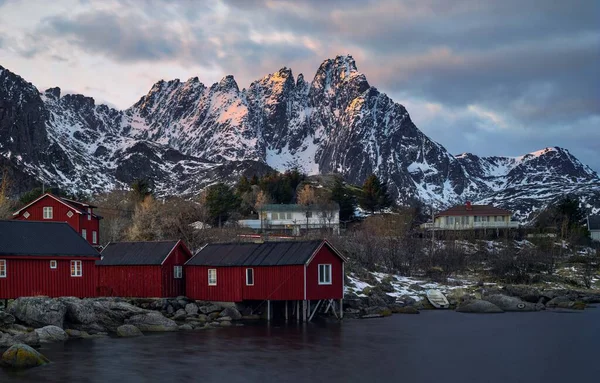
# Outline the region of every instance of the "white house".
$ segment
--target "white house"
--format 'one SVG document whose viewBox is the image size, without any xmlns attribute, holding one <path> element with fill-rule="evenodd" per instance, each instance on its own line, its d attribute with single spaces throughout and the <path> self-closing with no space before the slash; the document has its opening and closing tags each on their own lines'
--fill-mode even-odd
<svg viewBox="0 0 600 383">
<path fill-rule="evenodd" d="M 270 204 L 264 205 L 259 213 L 260 219 L 256 220 L 241 220 L 237 223 L 243 227 L 247 227 L 255 229 L 285 231 L 291 231 L 293 235 L 299 235 L 301 231 L 307 230 L 324 229 L 329 229 L 336 233 L 339 233 L 339 206 L 336 202 L 326 204 L 301 205 L 297 204 Z"/>
<path fill-rule="evenodd" d="M 600 242 L 600 215 L 595 215 L 597 216 L 588 216 L 587 221 L 588 225 L 588 229 L 592 240 Z"/>
</svg>

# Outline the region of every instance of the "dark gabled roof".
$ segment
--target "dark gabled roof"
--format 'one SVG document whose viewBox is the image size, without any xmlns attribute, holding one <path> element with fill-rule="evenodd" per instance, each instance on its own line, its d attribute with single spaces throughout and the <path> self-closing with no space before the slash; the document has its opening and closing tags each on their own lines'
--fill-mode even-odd
<svg viewBox="0 0 600 383">
<path fill-rule="evenodd" d="M 117 242 L 109 243 L 103 250 L 101 254 L 102 259 L 95 263 L 99 266 L 139 265 L 161 265 L 175 247 L 179 241 L 148 241 L 144 242 Z"/>
<path fill-rule="evenodd" d="M 466 205 L 459 205 L 448 209 L 435 214 L 436 217 L 443 216 L 492 216 L 513 215 L 510 211 L 503 209 L 497 208 L 491 205 L 470 205 L 470 207 Z"/>
<path fill-rule="evenodd" d="M 64 256 L 99 257 L 99 253 L 80 235 L 69 225 L 63 222 L 48 222 L 12 220 L 0 221 L 0 255 L 12 256 Z"/>
<path fill-rule="evenodd" d="M 240 243 L 210 244 L 201 249 L 198 253 L 186 263 L 187 265 L 206 266 L 272 266 L 295 265 L 303 265 L 307 263 L 322 244 L 328 243 L 319 239 L 314 241 L 299 241 L 277 242 L 251 243 Z"/>
<path fill-rule="evenodd" d="M 595 215 L 597 216 L 589 216 L 588 219 L 588 230 L 592 230 L 597 231 L 595 230 L 600 230 L 600 215 Z"/>
</svg>

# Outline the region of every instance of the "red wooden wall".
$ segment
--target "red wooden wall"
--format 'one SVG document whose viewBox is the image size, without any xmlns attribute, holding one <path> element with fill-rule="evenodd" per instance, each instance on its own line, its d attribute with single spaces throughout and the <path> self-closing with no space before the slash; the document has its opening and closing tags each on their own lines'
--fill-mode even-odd
<svg viewBox="0 0 600 383">
<path fill-rule="evenodd" d="M 304 300 L 304 266 L 300 265 L 295 265 L 291 266 L 275 266 L 249 267 L 254 269 L 254 286 L 246 286 L 246 267 L 241 268 L 241 274 L 242 296 L 244 300 Z"/>
<path fill-rule="evenodd" d="M 42 295 L 53 297 L 71 296 L 82 297 L 96 297 L 96 285 L 97 279 L 95 263 L 95 259 L 83 258 L 74 258 L 64 259 L 64 257 L 21 257 L 15 258 L 0 256 L 1 259 L 5 259 L 7 264 L 7 278 L 0 278 L 0 299 L 14 299 L 20 297 Z M 82 260 L 82 277 L 71 277 L 70 260 Z M 50 269 L 50 260 L 57 260 L 57 269 Z"/>
<path fill-rule="evenodd" d="M 185 262 L 191 258 L 191 254 L 180 241 L 178 245 L 164 262 L 162 266 L 162 297 L 174 297 L 186 295 L 186 288 L 185 281 L 186 277 L 185 266 L 183 269 L 183 274 L 181 279 L 174 278 L 174 266 L 184 266 Z"/>
<path fill-rule="evenodd" d="M 307 283 L 306 287 L 308 300 L 333 299 L 343 299 L 343 286 L 344 282 L 343 269 L 343 262 L 329 247 L 325 245 L 322 247 L 309 264 L 307 268 Z M 318 272 L 318 264 L 332 264 L 332 285 L 319 285 Z"/>
<path fill-rule="evenodd" d="M 242 278 L 244 277 L 242 268 L 238 267 L 219 267 L 197 266 L 186 266 L 184 273 L 186 274 L 186 294 L 188 298 L 199 300 L 214 301 L 235 302 L 239 302 L 243 300 L 242 291 Z M 217 269 L 217 286 L 208 286 L 208 269 Z"/>
<path fill-rule="evenodd" d="M 96 266 L 98 275 L 97 292 L 98 296 L 139 297 L 162 297 L 161 266 L 131 266 Z"/>
</svg>

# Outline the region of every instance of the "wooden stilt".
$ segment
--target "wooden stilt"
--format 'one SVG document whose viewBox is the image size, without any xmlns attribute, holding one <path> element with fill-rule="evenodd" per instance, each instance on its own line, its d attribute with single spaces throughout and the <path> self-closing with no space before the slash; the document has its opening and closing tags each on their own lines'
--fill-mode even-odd
<svg viewBox="0 0 600 383">
<path fill-rule="evenodd" d="M 271 305 L 270 300 L 267 300 L 267 321 L 270 322 L 271 318 Z"/>
<path fill-rule="evenodd" d="M 321 305 L 322 300 L 319 300 L 316 305 L 314 309 L 310 315 L 309 320 L 310 322 L 318 310 L 320 303 Z"/>
<path fill-rule="evenodd" d="M 307 318 L 307 301 L 305 300 L 303 300 L 303 311 L 302 309 L 303 315 L 303 321 L 306 322 Z"/>
<path fill-rule="evenodd" d="M 300 301 L 296 301 L 296 318 L 298 324 L 300 321 Z"/>
<path fill-rule="evenodd" d="M 341 299 L 339 300 L 340 310 L 340 319 L 343 319 L 343 299 Z"/>
<path fill-rule="evenodd" d="M 288 320 L 288 302 L 286 299 L 285 304 L 285 321 L 287 324 Z"/>
</svg>

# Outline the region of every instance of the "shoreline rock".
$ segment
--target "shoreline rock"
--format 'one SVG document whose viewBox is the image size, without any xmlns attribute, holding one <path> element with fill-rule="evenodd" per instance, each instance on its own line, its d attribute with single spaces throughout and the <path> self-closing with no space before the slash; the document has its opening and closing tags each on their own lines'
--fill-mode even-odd
<svg viewBox="0 0 600 383">
<path fill-rule="evenodd" d="M 3 353 L 0 362 L 2 366 L 18 369 L 26 369 L 41 366 L 51 362 L 43 355 L 29 346 L 22 344 L 15 344 Z"/>
</svg>

